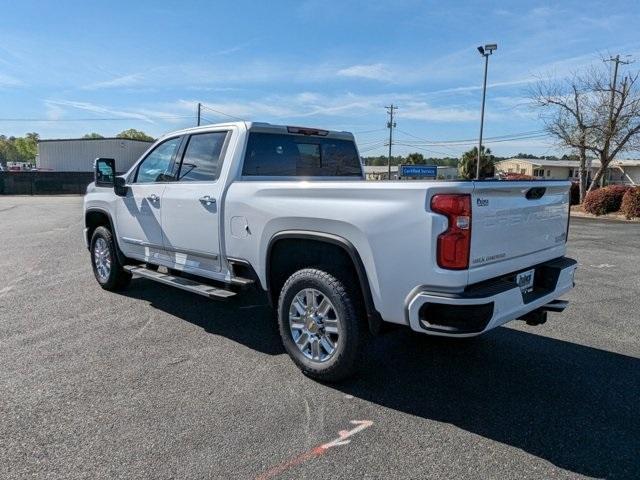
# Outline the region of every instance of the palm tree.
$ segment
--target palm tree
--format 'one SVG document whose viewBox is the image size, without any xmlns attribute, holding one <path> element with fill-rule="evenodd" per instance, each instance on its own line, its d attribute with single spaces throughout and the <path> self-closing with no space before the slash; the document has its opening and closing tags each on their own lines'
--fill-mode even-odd
<svg viewBox="0 0 640 480">
<path fill-rule="evenodd" d="M 461 177 L 468 179 L 473 179 L 476 175 L 478 151 L 477 147 L 473 147 L 470 151 L 464 152 L 458 166 Z M 485 149 L 484 145 L 481 148 L 481 165 L 480 178 L 493 177 L 495 169 L 494 164 L 494 157 L 491 153 L 491 149 Z"/>
</svg>

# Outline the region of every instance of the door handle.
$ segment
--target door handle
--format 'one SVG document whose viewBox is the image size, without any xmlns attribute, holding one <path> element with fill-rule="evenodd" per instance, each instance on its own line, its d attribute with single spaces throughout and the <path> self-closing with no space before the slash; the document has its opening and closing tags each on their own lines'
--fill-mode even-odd
<svg viewBox="0 0 640 480">
<path fill-rule="evenodd" d="M 153 194 L 149 196 L 148 199 L 155 203 L 156 201 L 157 203 L 160 199 L 159 195 Z"/>
<path fill-rule="evenodd" d="M 216 199 L 208 195 L 206 195 L 204 196 L 199 198 L 199 201 L 204 204 L 208 206 L 216 203 Z"/>
</svg>

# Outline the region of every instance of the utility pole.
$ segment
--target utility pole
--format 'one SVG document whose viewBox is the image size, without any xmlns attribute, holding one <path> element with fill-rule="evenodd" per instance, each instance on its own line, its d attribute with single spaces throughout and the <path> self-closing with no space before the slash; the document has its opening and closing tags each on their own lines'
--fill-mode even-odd
<svg viewBox="0 0 640 480">
<path fill-rule="evenodd" d="M 481 154 L 483 131 L 484 116 L 486 92 L 488 61 L 489 57 L 497 48 L 497 44 L 489 44 L 477 48 L 481 55 L 485 58 L 484 75 L 483 87 L 480 129 L 477 158 L 476 175 L 476 180 L 480 180 L 481 166 Z"/>
<path fill-rule="evenodd" d="M 393 130 L 396 126 L 394 119 L 394 110 L 397 110 L 398 107 L 392 104 L 389 106 L 385 107 L 390 117 L 389 122 L 388 120 L 387 126 L 389 129 L 389 140 L 388 163 L 388 179 L 391 180 L 391 166 L 392 152 L 393 134 Z"/>
<path fill-rule="evenodd" d="M 608 127 L 607 138 L 611 138 L 613 127 L 613 113 L 614 109 L 615 97 L 617 85 L 617 78 L 618 74 L 619 64 L 627 65 L 632 62 L 626 61 L 620 59 L 620 54 L 603 61 L 608 62 L 614 62 L 614 69 L 611 86 L 611 95 L 609 108 Z M 600 180 L 601 186 L 604 186 L 604 174 Z M 606 155 L 608 156 L 608 146 Z"/>
<path fill-rule="evenodd" d="M 202 103 L 198 102 L 197 107 L 197 126 L 200 126 L 201 124 L 201 104 Z"/>
<path fill-rule="evenodd" d="M 632 62 L 626 61 L 620 59 L 620 55 L 619 54 L 614 57 L 609 58 L 606 62 L 614 62 L 614 70 L 611 87 L 611 96 L 609 108 L 609 122 L 608 120 L 609 135 L 612 128 L 613 115 L 615 96 L 617 85 L 617 78 L 618 74 L 619 64 L 627 65 Z"/>
</svg>

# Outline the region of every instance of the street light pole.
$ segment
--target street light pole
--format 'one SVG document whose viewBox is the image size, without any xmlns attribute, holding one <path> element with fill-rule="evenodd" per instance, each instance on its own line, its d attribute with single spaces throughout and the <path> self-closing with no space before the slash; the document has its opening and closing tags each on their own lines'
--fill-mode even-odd
<svg viewBox="0 0 640 480">
<path fill-rule="evenodd" d="M 476 180 L 480 180 L 481 168 L 481 154 L 483 131 L 484 117 L 486 93 L 487 76 L 488 68 L 488 61 L 489 57 L 497 48 L 497 44 L 489 44 L 487 45 L 478 47 L 478 50 L 485 59 L 484 73 L 483 88 L 481 109 L 480 130 L 477 157 L 476 176 Z"/>
</svg>

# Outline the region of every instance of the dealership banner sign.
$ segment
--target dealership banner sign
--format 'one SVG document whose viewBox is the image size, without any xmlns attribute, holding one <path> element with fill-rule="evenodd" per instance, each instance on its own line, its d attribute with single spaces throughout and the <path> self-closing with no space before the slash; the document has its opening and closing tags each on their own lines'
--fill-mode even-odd
<svg viewBox="0 0 640 480">
<path fill-rule="evenodd" d="M 433 165 L 400 165 L 400 177 L 412 177 L 433 178 L 437 178 L 437 166 Z"/>
</svg>

